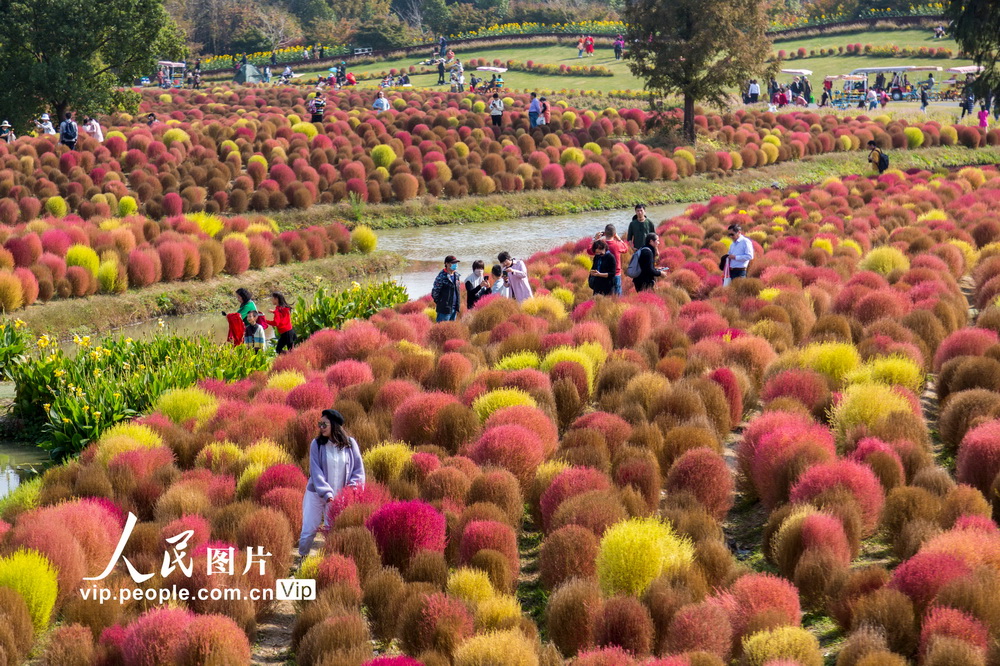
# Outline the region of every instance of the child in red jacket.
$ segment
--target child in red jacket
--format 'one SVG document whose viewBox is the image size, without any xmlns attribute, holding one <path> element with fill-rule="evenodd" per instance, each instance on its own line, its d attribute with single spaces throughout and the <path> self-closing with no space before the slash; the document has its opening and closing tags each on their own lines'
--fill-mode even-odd
<svg viewBox="0 0 1000 666">
<path fill-rule="evenodd" d="M 291 309 L 282 293 L 278 292 L 273 292 L 271 296 L 274 307 L 273 314 L 273 319 L 266 319 L 267 323 L 272 325 L 276 328 L 278 335 L 278 339 L 276 345 L 276 350 L 279 354 L 291 348 L 296 343 L 296 336 L 292 326 L 291 317 Z"/>
</svg>

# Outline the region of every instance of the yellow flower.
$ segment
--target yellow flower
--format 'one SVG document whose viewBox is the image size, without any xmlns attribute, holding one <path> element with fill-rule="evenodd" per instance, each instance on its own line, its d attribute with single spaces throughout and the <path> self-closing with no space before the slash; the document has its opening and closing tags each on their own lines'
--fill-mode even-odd
<svg viewBox="0 0 1000 666">
<path fill-rule="evenodd" d="M 50 340 L 47 334 L 46 334 L 37 339 L 36 343 L 38 347 L 44 349 L 50 345 Z"/>
<path fill-rule="evenodd" d="M 93 415 L 96 418 L 101 416 L 102 412 L 98 411 L 95 411 Z"/>
<path fill-rule="evenodd" d="M 83 409 L 84 413 L 85 412 L 89 411 L 89 407 L 88 405 L 84 405 L 82 409 Z"/>
<path fill-rule="evenodd" d="M 70 421 L 70 419 L 63 417 L 62 421 L 65 423 L 69 423 Z"/>
<path fill-rule="evenodd" d="M 66 374 L 65 370 L 59 369 L 54 372 L 54 376 L 58 378 L 62 377 Z"/>
<path fill-rule="evenodd" d="M 44 409 L 47 413 L 50 409 L 52 404 L 46 403 L 42 405 Z"/>
<path fill-rule="evenodd" d="M 14 324 L 15 329 L 19 329 L 25 326 L 26 325 L 24 321 L 20 319 L 15 319 Z"/>
</svg>

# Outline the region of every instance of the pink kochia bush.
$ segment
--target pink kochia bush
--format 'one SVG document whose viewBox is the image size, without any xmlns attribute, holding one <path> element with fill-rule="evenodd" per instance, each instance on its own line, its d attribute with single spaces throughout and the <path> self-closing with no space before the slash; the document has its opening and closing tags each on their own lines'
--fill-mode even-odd
<svg viewBox="0 0 1000 666">
<path fill-rule="evenodd" d="M 794 502 L 806 502 L 824 491 L 839 487 L 848 490 L 858 503 L 865 528 L 869 532 L 873 530 L 877 524 L 884 500 L 884 491 L 873 471 L 866 465 L 850 461 L 843 460 L 835 462 L 815 465 L 802 474 L 791 489 L 790 499 Z"/>
<path fill-rule="evenodd" d="M 420 501 L 389 502 L 373 513 L 366 522 L 366 526 L 374 537 L 385 564 L 394 566 L 405 572 L 411 559 L 421 550 L 443 552 L 445 547 L 446 523 L 445 517 L 430 505 Z"/>
<path fill-rule="evenodd" d="M 990 489 L 1000 471 L 1000 421 L 989 421 L 967 432 L 959 447 L 957 463 L 957 478 L 959 482 L 967 483 L 977 488 L 986 495 L 990 495 Z"/>
</svg>

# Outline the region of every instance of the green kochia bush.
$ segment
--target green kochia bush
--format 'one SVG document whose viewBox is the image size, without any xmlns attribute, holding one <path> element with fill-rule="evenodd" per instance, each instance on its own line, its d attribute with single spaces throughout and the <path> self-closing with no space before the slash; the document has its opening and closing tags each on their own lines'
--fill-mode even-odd
<svg viewBox="0 0 1000 666">
<path fill-rule="evenodd" d="M 688 538 L 676 535 L 668 524 L 657 518 L 634 518 L 617 524 L 608 529 L 601 540 L 597 561 L 597 574 L 602 589 L 606 594 L 623 593 L 640 596 L 652 582 L 661 575 L 680 572 L 692 564 L 694 557 L 694 547 Z"/>
<path fill-rule="evenodd" d="M 58 592 L 57 573 L 47 559 L 36 551 L 20 549 L 6 557 L 0 558 L 0 587 L 8 587 L 19 593 L 27 605 L 36 632 L 44 630 L 48 625 Z"/>
</svg>

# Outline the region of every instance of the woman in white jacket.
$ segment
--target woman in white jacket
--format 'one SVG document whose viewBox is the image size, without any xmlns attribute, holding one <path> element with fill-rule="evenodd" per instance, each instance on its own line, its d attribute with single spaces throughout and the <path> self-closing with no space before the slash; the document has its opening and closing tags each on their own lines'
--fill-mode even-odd
<svg viewBox="0 0 1000 666">
<path fill-rule="evenodd" d="M 310 461 L 309 480 L 303 498 L 302 530 L 298 546 L 299 555 L 303 558 L 309 554 L 317 532 L 325 517 L 328 502 L 334 499 L 344 488 L 362 486 L 365 482 L 365 471 L 359 448 L 355 439 L 347 435 L 344 429 L 344 417 L 336 410 L 328 409 L 323 411 L 318 423 L 319 435 L 310 443 Z"/>
</svg>

